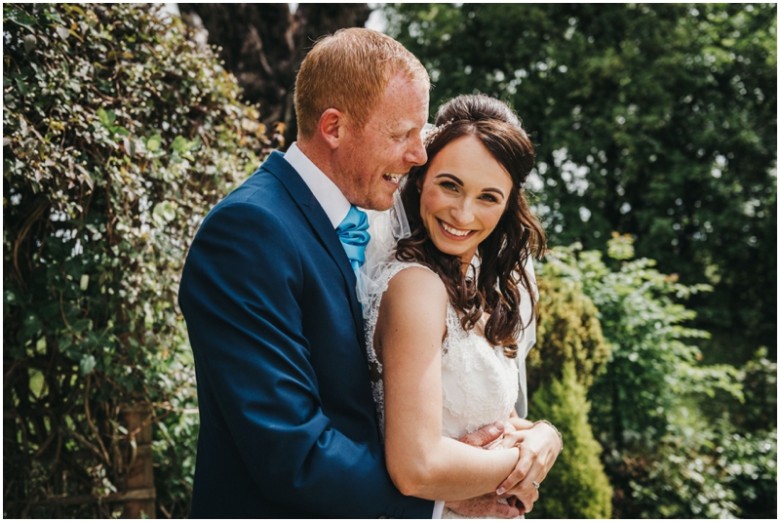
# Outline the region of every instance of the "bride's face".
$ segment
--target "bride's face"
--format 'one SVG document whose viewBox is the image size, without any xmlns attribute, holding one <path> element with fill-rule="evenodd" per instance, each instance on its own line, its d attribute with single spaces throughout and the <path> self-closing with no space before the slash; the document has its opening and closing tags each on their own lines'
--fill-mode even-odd
<svg viewBox="0 0 780 522">
<path fill-rule="evenodd" d="M 512 188 L 512 181 L 509 174 L 476 137 L 468 135 L 457 139 L 448 144 L 432 159 L 421 188 L 420 213 L 424 225 L 434 245 L 443 253 L 459 256 L 463 264 L 468 265 L 475 255 L 478 245 L 494 231 L 506 207 Z"/>
</svg>

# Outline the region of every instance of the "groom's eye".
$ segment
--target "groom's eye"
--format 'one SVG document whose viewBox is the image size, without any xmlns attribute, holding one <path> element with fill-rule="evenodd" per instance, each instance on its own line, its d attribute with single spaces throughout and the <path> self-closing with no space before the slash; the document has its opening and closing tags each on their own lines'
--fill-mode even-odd
<svg viewBox="0 0 780 522">
<path fill-rule="evenodd" d="M 410 139 L 413 135 L 415 130 L 411 129 L 405 132 L 403 131 L 398 132 L 392 136 L 396 139 L 401 140 L 406 140 Z"/>
</svg>

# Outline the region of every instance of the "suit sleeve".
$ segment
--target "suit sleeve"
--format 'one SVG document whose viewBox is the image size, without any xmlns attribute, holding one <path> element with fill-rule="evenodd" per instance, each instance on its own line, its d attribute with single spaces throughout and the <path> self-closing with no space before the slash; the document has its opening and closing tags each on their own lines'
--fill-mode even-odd
<svg viewBox="0 0 780 522">
<path fill-rule="evenodd" d="M 398 517 L 431 518 L 432 502 L 401 495 L 388 478 L 381 449 L 351 439 L 335 429 L 323 410 L 307 341 L 303 336 L 302 300 L 302 261 L 296 241 L 281 219 L 254 205 L 243 203 L 220 207 L 205 220 L 189 251 L 179 296 L 196 358 L 198 385 L 210 399 L 210 418 L 202 417 L 201 422 L 222 423 L 262 494 L 277 504 L 300 508 L 302 504 L 313 513 L 327 513 L 337 517 Z"/>
</svg>

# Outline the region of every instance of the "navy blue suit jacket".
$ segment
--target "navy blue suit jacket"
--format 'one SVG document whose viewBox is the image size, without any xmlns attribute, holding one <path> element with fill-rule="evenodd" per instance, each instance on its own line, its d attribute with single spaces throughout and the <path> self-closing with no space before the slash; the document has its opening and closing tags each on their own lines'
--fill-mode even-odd
<svg viewBox="0 0 780 522">
<path fill-rule="evenodd" d="M 355 275 L 325 212 L 295 170 L 276 151 L 247 181 L 217 205 L 204 220 L 190 248 L 182 276 L 179 297 L 194 354 L 200 415 L 200 427 L 191 516 L 198 518 L 341 517 L 430 518 L 434 502 L 403 496 L 393 485 L 386 470 L 382 443 L 371 395 L 360 306 L 355 295 Z"/>
</svg>

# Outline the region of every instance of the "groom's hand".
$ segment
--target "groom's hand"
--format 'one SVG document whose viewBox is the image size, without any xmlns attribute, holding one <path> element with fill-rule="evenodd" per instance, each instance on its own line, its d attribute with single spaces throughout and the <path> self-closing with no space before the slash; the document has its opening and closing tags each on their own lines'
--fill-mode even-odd
<svg viewBox="0 0 780 522">
<path fill-rule="evenodd" d="M 487 425 L 473 432 L 467 434 L 458 439 L 459 441 L 472 446 L 479 447 L 485 447 L 496 441 L 498 439 L 504 434 L 506 428 L 503 422 L 495 422 L 495 423 Z"/>
<path fill-rule="evenodd" d="M 519 508 L 509 504 L 504 500 L 499 498 L 496 494 L 491 493 L 479 497 L 453 502 L 447 502 L 446 507 L 455 512 L 463 516 L 474 518 L 516 518 L 525 513 L 522 509 L 522 504 L 518 503 Z"/>
</svg>

